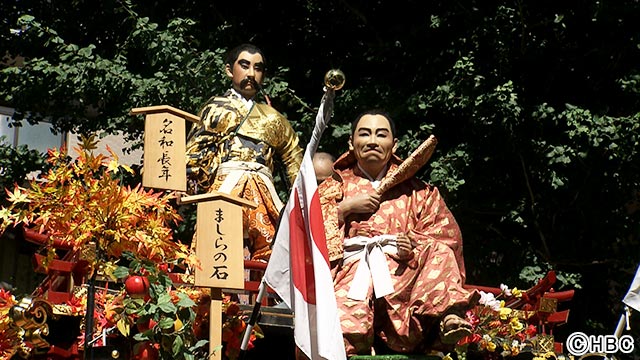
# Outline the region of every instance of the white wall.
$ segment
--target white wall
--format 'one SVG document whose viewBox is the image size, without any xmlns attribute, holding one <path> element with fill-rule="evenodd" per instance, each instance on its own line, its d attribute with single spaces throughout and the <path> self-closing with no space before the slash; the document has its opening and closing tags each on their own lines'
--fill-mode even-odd
<svg viewBox="0 0 640 360">
<path fill-rule="evenodd" d="M 127 165 L 142 165 L 142 156 L 143 152 L 141 148 L 134 151 L 128 154 L 123 151 L 124 148 L 129 147 L 122 135 L 109 135 L 99 140 L 95 153 L 102 153 L 109 156 L 109 154 L 106 149 L 107 145 L 119 158 L 119 163 Z M 68 139 L 69 147 L 68 145 L 70 155 L 75 156 L 76 152 L 72 149 L 79 144 L 79 137 L 75 134 L 69 134 Z"/>
<path fill-rule="evenodd" d="M 14 111 L 10 108 L 0 106 L 0 136 L 5 136 L 4 141 L 15 146 L 26 144 L 31 148 L 45 153 L 49 148 L 59 148 L 65 144 L 68 145 L 70 155 L 75 157 L 76 153 L 73 149 L 79 144 L 79 137 L 75 134 L 61 134 L 55 135 L 50 131 L 51 127 L 48 123 L 44 122 L 34 125 L 30 125 L 25 121 L 21 127 L 9 127 L 9 122 Z M 128 165 L 142 165 L 142 148 L 128 154 L 122 150 L 127 147 L 129 147 L 120 133 L 119 135 L 110 135 L 98 140 L 98 148 L 95 153 L 102 153 L 108 155 L 105 147 L 109 146 L 119 158 L 120 163 Z"/>
</svg>

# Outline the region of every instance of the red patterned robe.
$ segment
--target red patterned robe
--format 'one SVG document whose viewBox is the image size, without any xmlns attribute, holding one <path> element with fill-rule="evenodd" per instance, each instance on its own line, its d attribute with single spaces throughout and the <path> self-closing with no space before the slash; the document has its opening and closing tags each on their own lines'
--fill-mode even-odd
<svg viewBox="0 0 640 360">
<path fill-rule="evenodd" d="M 416 178 L 412 178 L 392 188 L 383 195 L 379 209 L 372 215 L 356 214 L 345 219 L 345 224 L 338 221 L 338 205 L 343 199 L 361 193 L 371 193 L 375 190 L 368 178 L 359 170 L 352 155 L 344 154 L 335 164 L 336 175 L 322 183 L 319 188 L 325 221 L 329 254 L 335 276 L 334 282 L 347 354 L 370 354 L 375 333 L 379 336 L 391 350 L 402 353 L 424 351 L 437 336 L 441 317 L 450 311 L 462 311 L 476 301 L 477 295 L 462 288 L 465 278 L 461 234 L 458 225 L 435 187 L 426 184 Z M 413 258 L 407 261 L 396 261 L 390 255 L 385 255 L 393 286 L 393 293 L 376 299 L 370 284 L 366 301 L 353 300 L 347 297 L 359 260 L 344 262 L 343 242 L 347 238 L 354 237 L 358 229 L 365 229 L 369 236 L 407 234 L 414 241 Z M 391 161 L 389 174 L 401 161 L 395 156 Z"/>
</svg>

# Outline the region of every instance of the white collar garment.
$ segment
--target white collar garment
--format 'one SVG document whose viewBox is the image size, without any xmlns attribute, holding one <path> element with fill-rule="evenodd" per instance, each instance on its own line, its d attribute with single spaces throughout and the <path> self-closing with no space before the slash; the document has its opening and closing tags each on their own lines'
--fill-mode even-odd
<svg viewBox="0 0 640 360">
<path fill-rule="evenodd" d="M 362 168 L 358 162 L 358 167 L 362 172 L 368 179 L 371 182 L 374 189 L 378 187 L 380 184 L 382 179 L 386 173 L 388 169 L 388 165 L 386 165 L 384 169 L 379 173 L 377 178 L 374 179 L 371 175 Z"/>
<path fill-rule="evenodd" d="M 240 100 L 242 101 L 244 105 L 247 110 L 251 110 L 251 108 L 253 105 L 254 101 L 251 99 L 247 99 L 242 96 L 238 91 L 233 88 L 231 88 L 231 92 Z"/>
</svg>

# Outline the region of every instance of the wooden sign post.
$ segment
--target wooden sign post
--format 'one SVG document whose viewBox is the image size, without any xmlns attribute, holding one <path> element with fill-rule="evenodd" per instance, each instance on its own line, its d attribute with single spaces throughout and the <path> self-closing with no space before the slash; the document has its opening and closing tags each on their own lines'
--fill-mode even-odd
<svg viewBox="0 0 640 360">
<path fill-rule="evenodd" d="M 213 352 L 214 348 L 222 343 L 222 289 L 244 289 L 243 225 L 242 206 L 256 207 L 256 204 L 245 199 L 218 192 L 184 197 L 179 200 L 183 204 L 197 202 L 196 236 L 196 255 L 201 262 L 202 268 L 195 271 L 195 286 L 211 288 L 210 321 L 210 359 L 221 359 L 221 351 Z"/>
<path fill-rule="evenodd" d="M 186 121 L 199 122 L 199 117 L 167 105 L 155 106 L 131 109 L 130 115 L 145 114 L 144 150 L 143 169 L 143 179 L 142 183 L 144 187 L 167 190 L 186 191 L 186 145 L 185 138 Z"/>
<path fill-rule="evenodd" d="M 183 197 L 178 200 L 182 204 L 197 203 L 197 213 L 195 243 L 197 258 L 201 261 L 202 269 L 196 269 L 194 285 L 200 287 L 207 287 L 211 289 L 209 355 L 208 359 L 217 360 L 221 359 L 222 351 L 214 351 L 222 342 L 222 289 L 244 289 L 243 223 L 242 206 L 257 207 L 254 203 L 238 197 L 218 192 Z M 144 154 L 143 171 L 143 187 L 186 192 L 186 121 L 199 122 L 199 117 L 166 105 L 131 109 L 131 115 L 145 114 Z"/>
</svg>

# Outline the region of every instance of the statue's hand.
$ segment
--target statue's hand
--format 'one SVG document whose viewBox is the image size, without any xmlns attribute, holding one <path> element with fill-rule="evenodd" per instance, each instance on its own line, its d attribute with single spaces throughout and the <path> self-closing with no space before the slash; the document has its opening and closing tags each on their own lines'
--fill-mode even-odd
<svg viewBox="0 0 640 360">
<path fill-rule="evenodd" d="M 352 214 L 371 214 L 375 212 L 378 208 L 380 204 L 380 195 L 374 192 L 370 193 L 364 194 L 359 194 L 345 199 L 340 203 L 339 208 L 339 213 L 343 219 L 347 217 Z"/>
<path fill-rule="evenodd" d="M 414 255 L 412 250 L 414 249 L 412 245 L 411 240 L 407 234 L 402 233 L 397 235 L 396 239 L 397 247 L 397 259 L 401 261 L 406 261 L 412 259 Z"/>
</svg>

